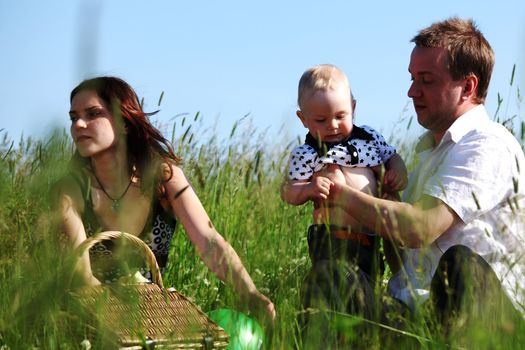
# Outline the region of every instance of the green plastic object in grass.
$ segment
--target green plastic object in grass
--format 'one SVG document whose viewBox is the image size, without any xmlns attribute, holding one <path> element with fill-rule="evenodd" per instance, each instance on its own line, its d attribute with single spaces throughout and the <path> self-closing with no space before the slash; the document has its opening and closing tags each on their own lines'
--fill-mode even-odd
<svg viewBox="0 0 525 350">
<path fill-rule="evenodd" d="M 208 312 L 208 316 L 228 333 L 230 340 L 227 350 L 258 350 L 262 348 L 264 333 L 261 327 L 257 321 L 240 312 L 229 309 L 219 309 Z"/>
</svg>

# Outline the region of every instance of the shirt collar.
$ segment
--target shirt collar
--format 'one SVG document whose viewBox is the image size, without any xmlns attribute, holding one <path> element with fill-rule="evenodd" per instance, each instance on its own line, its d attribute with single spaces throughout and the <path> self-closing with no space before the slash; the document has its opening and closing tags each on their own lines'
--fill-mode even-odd
<svg viewBox="0 0 525 350">
<path fill-rule="evenodd" d="M 323 155 L 329 150 L 333 147 L 337 145 L 346 146 L 348 142 L 354 139 L 359 139 L 367 141 L 373 141 L 374 139 L 372 135 L 362 128 L 357 126 L 353 125 L 351 133 L 348 138 L 344 140 L 339 142 L 331 143 L 324 142 L 320 143 L 311 133 L 306 134 L 305 143 L 313 148 L 318 154 Z"/>
<path fill-rule="evenodd" d="M 465 135 L 476 128 L 479 123 L 488 120 L 489 118 L 484 105 L 480 104 L 466 112 L 454 121 L 454 122 L 445 133 L 438 146 L 450 141 L 456 143 Z M 433 136 L 428 130 L 420 137 L 415 149 L 419 153 L 435 146 Z"/>
</svg>

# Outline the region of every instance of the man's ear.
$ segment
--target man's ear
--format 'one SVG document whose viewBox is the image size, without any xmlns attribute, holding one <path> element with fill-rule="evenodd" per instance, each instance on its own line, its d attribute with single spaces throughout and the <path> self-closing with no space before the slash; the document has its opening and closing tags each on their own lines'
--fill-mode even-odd
<svg viewBox="0 0 525 350">
<path fill-rule="evenodd" d="M 353 114 L 355 113 L 357 101 L 354 99 L 352 99 L 352 114 Z"/>
<path fill-rule="evenodd" d="M 472 74 L 465 78 L 465 81 L 462 93 L 462 99 L 465 100 L 471 99 L 475 99 L 477 98 L 477 94 L 478 86 L 479 81 L 477 76 L 473 74 Z"/>
<path fill-rule="evenodd" d="M 297 109 L 296 114 L 301 121 L 304 127 L 307 128 L 306 124 L 305 123 L 305 119 L 304 115 L 301 110 L 298 110 Z"/>
</svg>

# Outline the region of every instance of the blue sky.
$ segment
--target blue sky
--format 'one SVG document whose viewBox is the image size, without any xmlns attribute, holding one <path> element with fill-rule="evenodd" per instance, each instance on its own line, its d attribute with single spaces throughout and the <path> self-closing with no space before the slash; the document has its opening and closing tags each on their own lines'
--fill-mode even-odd
<svg viewBox="0 0 525 350">
<path fill-rule="evenodd" d="M 158 119 L 162 124 L 182 113 L 193 115 L 199 110 L 206 126 L 216 125 L 220 137 L 226 137 L 234 122 L 249 113 L 255 126 L 271 135 L 283 128 L 291 138 L 305 133 L 295 114 L 297 81 L 305 69 L 317 63 L 334 63 L 347 72 L 358 103 L 355 123 L 371 125 L 389 134 L 409 100 L 406 94 L 410 80 L 407 70 L 412 45 L 409 41 L 417 31 L 435 21 L 455 15 L 474 18 L 496 52 L 496 64 L 486 106 L 491 114 L 495 111 L 498 91 L 505 100 L 509 95 L 509 82 L 513 64 L 517 64 L 516 82 L 523 86 L 525 55 L 525 1 L 444 0 L 437 2 L 409 1 L 240 1 L 221 1 L 51 0 L 47 1 L 1 0 L 0 5 L 0 93 L 3 103 L 0 125 L 15 140 L 21 135 L 43 135 L 54 126 L 68 126 L 69 91 L 83 79 L 97 75 L 116 75 L 128 81 L 145 100 L 146 110 L 155 110 L 160 93 L 165 92 Z M 510 97 L 511 107 L 516 105 L 516 97 Z M 414 114 L 410 105 L 404 115 Z"/>
</svg>

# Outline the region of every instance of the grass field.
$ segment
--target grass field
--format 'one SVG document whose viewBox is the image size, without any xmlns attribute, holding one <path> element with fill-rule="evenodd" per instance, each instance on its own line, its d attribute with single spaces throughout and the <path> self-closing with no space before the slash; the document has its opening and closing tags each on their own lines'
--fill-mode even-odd
<svg viewBox="0 0 525 350">
<path fill-rule="evenodd" d="M 282 135 L 267 135 L 251 128 L 248 120 L 240 120 L 227 139 L 217 139 L 214 131 L 203 128 L 198 114 L 192 117 L 180 118 L 171 126 L 161 126 L 173 143 L 176 151 L 184 160 L 183 167 L 216 227 L 237 251 L 259 289 L 273 300 L 279 314 L 272 331 L 268 329 L 265 347 L 271 349 L 307 348 L 320 339 L 305 344 L 297 337 L 296 320 L 300 311 L 299 288 L 310 263 L 307 257 L 306 230 L 310 222 L 311 206 L 294 207 L 280 201 L 279 189 L 289 151 L 299 140 L 291 141 Z M 73 146 L 66 131 L 60 130 L 42 140 L 25 139 L 14 141 L 3 131 L 0 149 L 0 349 L 78 349 L 85 336 L 77 310 L 70 304 L 68 264 L 63 253 L 59 250 L 48 198 L 50 187 L 66 170 Z M 338 315 L 329 319 L 333 328 L 340 330 L 346 340 L 341 347 L 354 346 L 361 348 L 521 348 L 525 342 L 525 333 L 514 328 L 512 324 L 498 334 L 481 329 L 444 340 L 431 331 L 432 327 L 423 318 L 416 320 L 404 331 L 387 329 L 380 325 L 372 325 L 367 339 L 356 339 L 356 328 L 368 322 L 348 315 Z M 165 285 L 174 287 L 190 298 L 205 311 L 226 307 L 246 311 L 229 288 L 211 274 L 197 256 L 182 229 L 178 226 L 172 245 L 169 265 L 164 277 Z M 386 135 L 397 135 L 390 138 L 405 159 L 410 159 L 411 140 L 401 140 L 412 123 L 410 118 L 401 119 L 395 130 L 383 130 Z M 514 129 L 523 129 L 520 119 L 505 114 L 501 121 L 514 122 Z M 517 133 L 523 144 L 523 132 Z"/>
</svg>

